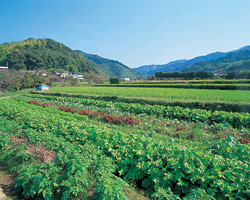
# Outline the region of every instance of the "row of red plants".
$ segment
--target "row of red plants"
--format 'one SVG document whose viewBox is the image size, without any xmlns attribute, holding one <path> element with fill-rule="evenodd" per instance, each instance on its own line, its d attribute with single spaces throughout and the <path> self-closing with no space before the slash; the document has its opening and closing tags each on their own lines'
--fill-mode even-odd
<svg viewBox="0 0 250 200">
<path fill-rule="evenodd" d="M 250 143 L 250 140 L 247 138 L 243 138 L 243 137 L 238 140 L 241 144 L 246 144 Z"/>
<path fill-rule="evenodd" d="M 90 117 L 92 118 L 96 118 L 101 117 L 104 121 L 108 123 L 119 124 L 124 124 L 122 123 L 129 124 L 137 124 L 141 122 L 141 120 L 136 120 L 131 116 L 115 116 L 101 112 L 97 112 L 88 110 L 87 109 L 83 110 L 78 110 L 72 107 L 67 107 L 54 104 L 50 103 L 41 103 L 37 101 L 28 101 L 27 103 L 41 106 L 46 107 L 50 106 L 54 106 L 59 107 L 60 110 L 66 112 L 76 113 L 81 115 L 85 115 Z"/>
</svg>

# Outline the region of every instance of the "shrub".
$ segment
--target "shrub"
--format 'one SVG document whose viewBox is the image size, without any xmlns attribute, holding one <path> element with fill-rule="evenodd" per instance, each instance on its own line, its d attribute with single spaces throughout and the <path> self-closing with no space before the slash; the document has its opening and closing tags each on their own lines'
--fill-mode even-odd
<svg viewBox="0 0 250 200">
<path fill-rule="evenodd" d="M 119 84 L 120 83 L 120 79 L 118 78 L 111 78 L 110 80 L 110 84 Z"/>
</svg>

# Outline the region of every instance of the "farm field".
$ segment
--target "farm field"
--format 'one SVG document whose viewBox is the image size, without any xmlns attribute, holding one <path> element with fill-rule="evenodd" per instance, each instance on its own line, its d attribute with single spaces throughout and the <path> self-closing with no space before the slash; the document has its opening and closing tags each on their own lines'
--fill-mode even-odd
<svg viewBox="0 0 250 200">
<path fill-rule="evenodd" d="M 235 79 L 229 80 L 224 79 L 218 80 L 210 79 L 212 80 L 138 80 L 134 81 L 124 82 L 124 84 L 250 84 L 250 83 L 249 79 L 239 79 L 233 80 Z"/>
<path fill-rule="evenodd" d="M 100 85 L 96 84 L 95 86 L 104 87 L 135 87 L 156 88 L 178 88 L 197 89 L 206 89 L 233 90 L 250 90 L 250 84 L 185 84 L 181 83 L 171 84 L 130 84 L 123 83 L 121 84 L 105 84 L 107 85 L 99 84 Z"/>
<path fill-rule="evenodd" d="M 79 1 L 48 1 L 6 1 L 0 1 L 2 27 L 0 41 L 0 200 L 250 200 L 250 48 L 249 37 L 250 1 L 173 1 L 168 0 L 150 1 Z"/>
<path fill-rule="evenodd" d="M 87 98 L 81 98 L 66 96 L 56 96 L 51 93 L 45 93 L 37 94 L 25 92 L 21 92 L 12 96 L 0 99 L 0 162 L 16 176 L 16 185 L 23 197 L 29 197 L 45 199 L 155 199 L 249 199 L 250 195 L 247 188 L 250 188 L 249 177 L 250 172 L 249 161 L 250 139 L 249 135 L 250 127 L 250 113 L 244 113 L 165 106 L 122 102 L 114 100 L 109 101 Z M 86 93 L 91 90 L 90 86 L 82 89 L 76 88 L 70 88 Z M 104 88 L 108 95 L 118 88 Z M 99 94 L 97 89 L 104 89 L 92 87 L 92 94 Z M 115 93 L 120 94 L 123 88 L 119 88 Z"/>
<path fill-rule="evenodd" d="M 191 89 L 169 88 L 141 88 L 125 87 L 127 88 L 119 87 L 60 87 L 56 88 L 52 88 L 50 92 L 60 92 L 78 94 L 106 95 L 112 96 L 125 97 L 134 97 L 146 99 L 157 99 L 166 101 L 171 102 L 175 101 L 196 102 L 214 102 L 225 103 L 250 104 L 250 91 L 233 90 L 209 90 Z"/>
</svg>

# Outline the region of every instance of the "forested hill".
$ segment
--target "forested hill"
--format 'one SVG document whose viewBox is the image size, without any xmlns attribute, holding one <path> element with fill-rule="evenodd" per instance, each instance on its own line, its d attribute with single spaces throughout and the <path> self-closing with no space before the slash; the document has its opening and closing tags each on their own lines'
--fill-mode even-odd
<svg viewBox="0 0 250 200">
<path fill-rule="evenodd" d="M 63 44 L 55 41 L 51 39 L 27 39 L 27 40 L 16 42 L 0 44 L 0 65 L 6 65 L 6 62 L 8 62 L 9 68 L 20 69 L 32 70 L 36 68 L 51 69 L 57 68 L 58 69 L 63 69 L 72 72 L 72 73 L 77 72 L 85 72 L 92 71 L 96 73 L 98 72 L 95 68 L 87 59 L 75 52 L 71 49 Z"/>
<path fill-rule="evenodd" d="M 152 75 L 156 73 L 157 71 L 168 72 L 173 72 L 180 71 L 193 65 L 198 62 L 205 61 L 207 61 L 219 58 L 225 55 L 227 53 L 220 52 L 216 52 L 203 56 L 199 56 L 189 60 L 185 60 L 185 59 L 173 61 L 166 64 L 160 65 L 150 65 L 153 66 L 151 69 L 146 66 L 142 66 L 138 68 L 134 69 L 144 74 L 148 75 Z M 146 72 L 145 70 L 146 68 Z"/>
<path fill-rule="evenodd" d="M 130 68 L 122 63 L 118 61 L 105 58 L 93 54 L 89 54 L 79 50 L 74 50 L 78 53 L 86 58 L 92 63 L 96 66 L 97 71 L 101 74 L 111 77 L 128 78 L 126 77 L 131 78 L 133 79 L 142 74 Z"/>
<path fill-rule="evenodd" d="M 161 65 L 155 65 L 141 66 L 141 67 L 134 69 L 141 72 L 142 74 L 151 75 L 155 74 L 155 72 L 160 71 L 164 72 L 189 71 L 207 71 L 224 70 L 228 71 L 241 70 L 249 70 L 250 68 L 250 46 L 246 46 L 239 49 L 227 52 L 216 52 L 203 56 L 199 56 L 189 60 L 179 60 L 171 62 L 167 64 Z"/>
<path fill-rule="evenodd" d="M 237 51 L 227 54 L 227 55 L 217 59 L 208 61 L 206 62 L 199 62 L 190 67 L 187 68 L 182 71 L 218 71 L 223 70 L 227 71 L 244 70 L 250 70 L 250 50 L 244 50 L 242 51 Z"/>
</svg>

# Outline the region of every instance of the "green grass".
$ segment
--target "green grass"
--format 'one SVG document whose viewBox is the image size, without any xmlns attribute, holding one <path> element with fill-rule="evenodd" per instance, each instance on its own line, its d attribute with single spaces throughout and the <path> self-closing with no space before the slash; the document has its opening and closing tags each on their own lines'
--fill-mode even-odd
<svg viewBox="0 0 250 200">
<path fill-rule="evenodd" d="M 250 91 L 232 90 L 211 90 L 191 89 L 169 88 L 131 88 L 125 87 L 127 88 L 119 87 L 61 87 L 59 88 L 52 88 L 50 92 L 63 92 L 77 94 L 81 94 L 104 95 L 110 95 L 122 97 L 137 97 L 147 99 L 156 99 L 168 101 L 173 102 L 171 101 L 200 102 L 212 102 L 229 103 L 246 104 L 250 104 Z"/>
</svg>

